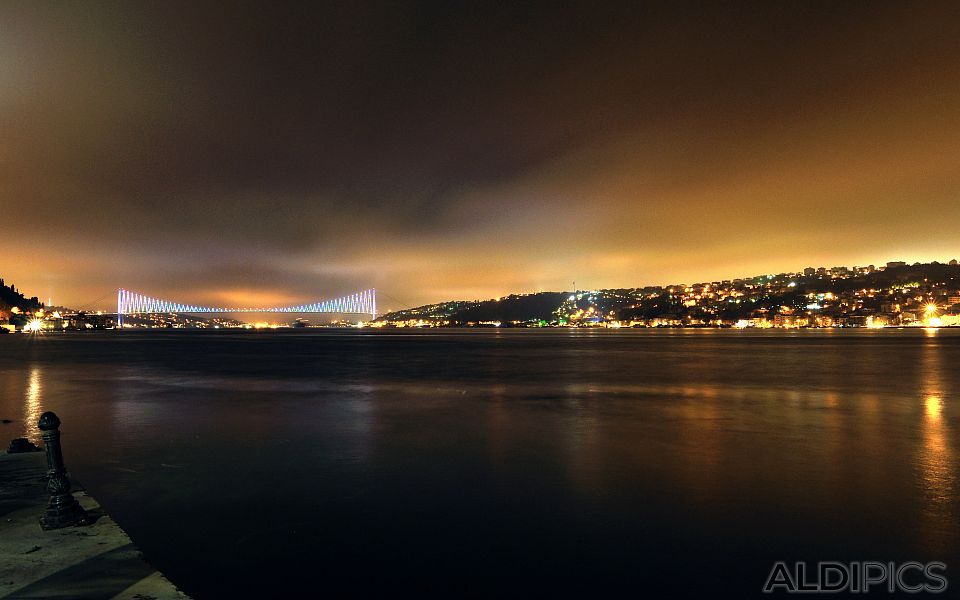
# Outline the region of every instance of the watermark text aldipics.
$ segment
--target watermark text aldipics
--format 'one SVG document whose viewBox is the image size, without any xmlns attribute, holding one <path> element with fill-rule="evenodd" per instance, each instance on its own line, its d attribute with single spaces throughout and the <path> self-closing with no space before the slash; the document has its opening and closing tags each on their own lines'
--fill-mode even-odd
<svg viewBox="0 0 960 600">
<path fill-rule="evenodd" d="M 843 562 L 835 561 L 822 561 L 813 565 L 802 562 L 788 563 L 779 561 L 774 564 L 763 587 L 763 593 L 785 592 L 790 593 L 831 593 L 848 592 L 852 593 L 887 592 L 892 594 L 900 592 L 915 593 L 923 592 L 938 593 L 946 591 L 949 583 L 945 575 L 946 565 L 941 562 L 922 563 L 917 561 L 896 562 L 864 561 Z"/>
</svg>

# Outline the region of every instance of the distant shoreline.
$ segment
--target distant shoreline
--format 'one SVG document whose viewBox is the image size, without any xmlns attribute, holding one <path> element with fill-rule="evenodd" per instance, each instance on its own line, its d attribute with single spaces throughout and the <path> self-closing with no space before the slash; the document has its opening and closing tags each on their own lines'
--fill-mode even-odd
<svg viewBox="0 0 960 600">
<path fill-rule="evenodd" d="M 437 330 L 464 331 L 501 331 L 508 330 L 541 331 L 599 330 L 610 331 L 657 331 L 674 330 L 749 331 L 874 331 L 882 330 L 917 331 L 960 330 L 959 325 L 949 325 L 936 327 L 903 325 L 891 326 L 838 326 L 824 327 L 812 326 L 794 327 L 772 326 L 756 326 L 738 327 L 730 325 L 683 325 L 627 326 L 614 327 L 601 324 L 593 326 L 581 325 L 572 326 L 476 325 L 435 325 L 346 327 L 340 326 L 313 326 L 305 328 L 283 327 L 258 328 L 137 328 L 51 331 L 35 332 L 16 332 L 0 331 L 0 338 L 10 333 L 10 337 L 33 336 L 70 336 L 112 333 L 130 334 L 141 333 L 181 333 L 237 334 L 241 333 L 261 335 L 272 333 L 343 332 L 354 331 L 382 331 L 387 332 Z"/>
</svg>

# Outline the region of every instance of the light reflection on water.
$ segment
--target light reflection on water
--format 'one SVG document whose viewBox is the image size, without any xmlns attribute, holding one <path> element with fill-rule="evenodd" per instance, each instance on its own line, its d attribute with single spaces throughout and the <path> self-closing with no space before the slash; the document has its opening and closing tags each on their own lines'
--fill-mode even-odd
<svg viewBox="0 0 960 600">
<path fill-rule="evenodd" d="M 924 403 L 925 422 L 922 426 L 922 446 L 919 451 L 917 461 L 923 488 L 928 502 L 923 511 L 926 523 L 921 529 L 927 544 L 932 547 L 946 549 L 953 540 L 949 530 L 942 529 L 941 524 L 955 522 L 956 510 L 956 474 L 957 466 L 952 446 L 949 442 L 950 430 L 942 416 L 942 399 L 937 396 L 929 396 Z"/>
<path fill-rule="evenodd" d="M 948 393 L 940 342 L 931 330 L 924 348 L 921 372 L 922 382 L 920 397 L 923 419 L 919 426 L 921 444 L 916 453 L 917 467 L 926 502 L 923 512 L 924 525 L 920 529 L 922 539 L 929 547 L 945 549 L 953 542 L 950 529 L 945 529 L 940 525 L 956 521 L 956 472 L 958 467 L 952 445 L 950 427 L 944 416 L 944 396 Z"/>
<path fill-rule="evenodd" d="M 533 332 L 200 336 L 49 336 L 22 353 L 0 351 L 0 380 L 9 384 L 0 398 L 0 416 L 23 414 L 23 431 L 37 441 L 36 422 L 43 410 L 56 410 L 64 421 L 66 460 L 162 568 L 191 591 L 209 591 L 210 580 L 242 570 L 252 590 L 279 577 L 294 578 L 306 557 L 328 562 L 331 579 L 356 577 L 361 564 L 413 583 L 424 560 L 453 580 L 480 568 L 492 588 L 537 572 L 535 587 L 568 580 L 638 582 L 646 576 L 638 564 L 677 577 L 665 555 L 723 567 L 718 576 L 757 590 L 774 559 L 959 559 L 955 401 L 960 335 L 941 332 L 800 333 L 787 336 L 705 332 Z M 227 551 L 216 544 L 221 539 L 240 540 Z M 231 519 L 244 522 L 242 536 Z"/>
<path fill-rule="evenodd" d="M 22 436 L 37 444 L 40 444 L 41 436 L 37 424 L 44 410 L 42 406 L 43 382 L 42 369 L 40 365 L 30 365 L 29 370 L 29 376 L 24 390 L 23 413 L 23 432 Z"/>
</svg>

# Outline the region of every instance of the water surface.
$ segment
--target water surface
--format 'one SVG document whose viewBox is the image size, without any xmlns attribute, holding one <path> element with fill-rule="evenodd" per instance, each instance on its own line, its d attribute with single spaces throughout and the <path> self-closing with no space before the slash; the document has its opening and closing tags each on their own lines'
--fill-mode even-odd
<svg viewBox="0 0 960 600">
<path fill-rule="evenodd" d="M 957 464 L 959 331 L 930 331 L 496 330 L 330 331 L 105 333 L 0 337 L 0 418 L 14 419 L 0 433 L 39 439 L 32 425 L 45 409 L 61 416 L 67 465 L 136 541 L 150 560 L 196 599 L 310 590 L 337 596 L 383 596 L 403 591 L 435 596 L 565 596 L 674 591 L 677 596 L 720 591 L 743 596 L 758 593 L 774 560 L 942 560 L 955 587 L 960 580 L 960 510 Z"/>
</svg>

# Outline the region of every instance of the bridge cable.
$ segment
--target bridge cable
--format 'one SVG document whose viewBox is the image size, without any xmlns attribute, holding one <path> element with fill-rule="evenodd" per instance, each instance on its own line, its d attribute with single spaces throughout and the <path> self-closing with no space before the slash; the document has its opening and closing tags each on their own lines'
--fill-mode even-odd
<svg viewBox="0 0 960 600">
<path fill-rule="evenodd" d="M 108 297 L 115 296 L 116 292 L 112 291 L 88 303 L 81 304 L 73 309 L 79 312 L 88 312 L 96 309 L 92 308 Z"/>
<path fill-rule="evenodd" d="M 388 299 L 399 304 L 401 306 L 394 309 L 395 311 L 402 310 L 412 307 L 410 303 L 400 300 L 393 296 L 379 290 L 377 292 L 378 296 L 384 296 Z M 383 313 L 386 314 L 386 311 Z"/>
</svg>

